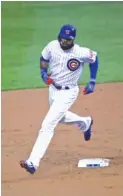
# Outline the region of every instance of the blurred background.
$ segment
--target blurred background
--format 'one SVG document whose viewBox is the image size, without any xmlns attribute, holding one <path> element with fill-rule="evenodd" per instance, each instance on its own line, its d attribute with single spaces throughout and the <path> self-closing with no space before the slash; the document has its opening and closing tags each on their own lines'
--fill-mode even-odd
<svg viewBox="0 0 123 196">
<path fill-rule="evenodd" d="M 40 77 L 39 62 L 40 54 L 45 45 L 52 40 L 57 39 L 58 33 L 62 25 L 67 24 L 73 24 L 77 29 L 77 34 L 76 43 L 82 46 L 88 47 L 98 52 L 100 65 L 97 80 L 98 83 L 111 82 L 123 81 L 123 65 L 122 61 L 123 55 L 123 2 L 40 2 L 27 2 L 22 1 L 18 2 L 1 2 L 1 28 L 2 60 L 1 64 L 2 74 L 2 90 L 18 89 L 23 88 L 30 88 L 45 87 Z M 86 83 L 89 79 L 88 64 L 84 70 L 83 76 L 80 81 L 80 85 Z"/>
</svg>

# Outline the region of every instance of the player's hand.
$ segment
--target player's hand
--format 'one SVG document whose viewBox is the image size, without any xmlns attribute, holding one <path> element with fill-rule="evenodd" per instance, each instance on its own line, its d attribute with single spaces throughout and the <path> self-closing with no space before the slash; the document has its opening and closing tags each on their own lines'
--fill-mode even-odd
<svg viewBox="0 0 123 196">
<path fill-rule="evenodd" d="M 50 76 L 53 74 L 51 72 L 47 74 L 48 77 L 46 82 L 44 82 L 48 85 L 53 84 L 53 80 Z"/>
<path fill-rule="evenodd" d="M 53 84 L 53 79 L 49 76 L 51 76 L 51 73 L 43 75 L 42 80 L 43 78 L 44 83 L 48 85 Z"/>
<path fill-rule="evenodd" d="M 94 92 L 96 82 L 92 81 L 90 81 L 85 87 L 83 91 L 84 95 L 89 94 Z"/>
<path fill-rule="evenodd" d="M 53 79 L 50 77 L 49 76 L 45 82 L 47 85 L 53 84 Z"/>
</svg>

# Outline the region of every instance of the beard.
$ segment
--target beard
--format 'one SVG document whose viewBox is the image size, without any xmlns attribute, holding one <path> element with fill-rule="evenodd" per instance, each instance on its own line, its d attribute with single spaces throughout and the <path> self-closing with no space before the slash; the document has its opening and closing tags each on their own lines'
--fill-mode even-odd
<svg viewBox="0 0 123 196">
<path fill-rule="evenodd" d="M 73 41 L 70 45 L 65 45 L 60 41 L 59 40 L 60 46 L 63 50 L 66 50 L 71 49 L 74 45 Z"/>
</svg>

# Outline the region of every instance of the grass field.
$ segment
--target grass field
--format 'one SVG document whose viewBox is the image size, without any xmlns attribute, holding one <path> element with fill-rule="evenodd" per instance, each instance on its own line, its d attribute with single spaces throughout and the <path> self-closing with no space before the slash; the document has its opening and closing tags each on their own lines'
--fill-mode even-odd
<svg viewBox="0 0 123 196">
<path fill-rule="evenodd" d="M 2 90 L 25 88 L 32 88 L 45 86 L 40 79 L 39 62 L 40 52 L 45 45 L 51 40 L 57 37 L 59 29 L 63 24 L 70 23 L 74 25 L 78 30 L 76 42 L 82 45 L 93 49 L 97 51 L 99 55 L 100 66 L 97 81 L 98 83 L 107 82 L 112 82 L 123 81 L 123 66 L 122 62 L 123 52 L 123 2 L 50 2 L 1 2 L 2 22 L 1 30 L 2 34 Z M 88 64 L 85 69 L 83 77 L 80 83 L 84 83 L 89 80 Z"/>
</svg>

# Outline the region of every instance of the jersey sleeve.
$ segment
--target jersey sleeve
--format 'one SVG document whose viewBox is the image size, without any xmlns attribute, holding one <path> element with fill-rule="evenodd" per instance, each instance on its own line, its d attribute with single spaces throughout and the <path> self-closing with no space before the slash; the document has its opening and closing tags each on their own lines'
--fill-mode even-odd
<svg viewBox="0 0 123 196">
<path fill-rule="evenodd" d="M 50 52 L 50 48 L 48 44 L 47 46 L 44 46 L 46 47 L 42 50 L 41 54 L 44 59 L 48 61 L 50 60 L 50 55 L 51 57 Z"/>
<path fill-rule="evenodd" d="M 97 52 L 91 50 L 91 49 L 83 47 L 83 49 L 81 46 L 80 50 L 81 56 L 81 60 L 85 63 L 94 63 L 96 59 L 97 53 Z"/>
</svg>

